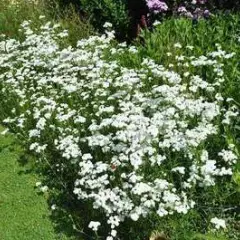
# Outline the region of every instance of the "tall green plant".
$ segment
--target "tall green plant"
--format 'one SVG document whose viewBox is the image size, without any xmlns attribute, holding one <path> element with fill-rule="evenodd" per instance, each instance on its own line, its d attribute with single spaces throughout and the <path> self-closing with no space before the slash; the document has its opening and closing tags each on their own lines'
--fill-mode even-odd
<svg viewBox="0 0 240 240">
<path fill-rule="evenodd" d="M 63 29 L 68 29 L 69 36 L 65 42 L 67 44 L 71 44 L 75 45 L 78 40 L 88 36 L 93 33 L 93 28 L 87 20 L 82 18 L 73 6 L 71 5 L 63 9 L 58 1 L 52 0 L 44 0 L 36 2 L 32 1 L 22 0 L 13 1 L 7 0 L 0 0 L 0 34 L 4 34 L 9 37 L 13 37 L 18 39 L 22 39 L 22 33 L 18 30 L 23 21 L 30 20 L 35 27 L 39 27 L 42 23 L 44 17 L 45 21 L 52 21 L 61 25 Z"/>
</svg>

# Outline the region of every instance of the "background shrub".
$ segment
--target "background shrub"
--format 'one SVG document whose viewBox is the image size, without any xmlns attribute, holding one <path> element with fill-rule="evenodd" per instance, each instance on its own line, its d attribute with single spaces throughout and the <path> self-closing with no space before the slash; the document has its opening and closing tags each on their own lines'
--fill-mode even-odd
<svg viewBox="0 0 240 240">
<path fill-rule="evenodd" d="M 85 16 L 98 31 L 103 31 L 103 26 L 105 22 L 111 22 L 115 28 L 117 38 L 121 39 L 125 39 L 127 35 L 128 27 L 128 20 L 129 22 L 127 7 L 127 0 L 90 0 L 92 1 L 86 0 L 58 0 L 59 5 L 64 9 L 68 6 L 72 4 L 81 16 Z M 48 0 L 48 2 L 52 3 L 52 1 Z"/>
<path fill-rule="evenodd" d="M 91 0 L 93 1 L 85 0 L 57 0 L 61 8 L 63 9 L 70 4 L 73 4 L 79 15 L 84 16 L 90 20 L 93 25 L 97 30 L 102 31 L 104 27 L 102 27 L 105 22 L 111 22 L 116 32 L 117 39 L 124 40 L 128 38 L 129 32 L 129 24 L 130 18 L 128 10 L 128 0 Z M 204 9 L 208 9 L 214 12 L 218 10 L 238 10 L 240 6 L 240 2 L 233 0 L 206 0 L 204 5 L 198 2 L 195 8 L 200 6 Z M 185 1 L 181 0 L 165 0 L 169 8 L 165 15 L 170 16 L 177 11 L 178 7 L 184 5 L 188 5 L 193 1 L 189 0 Z M 151 19 L 152 20 L 158 19 L 154 15 Z M 158 17 L 161 17 L 162 14 L 160 13 Z M 48 0 L 51 3 L 55 1 Z M 140 0 L 144 2 L 146 0 Z"/>
<path fill-rule="evenodd" d="M 227 9 L 238 10 L 240 7 L 240 2 L 235 0 L 209 0 L 209 4 L 213 7 L 217 8 L 218 9 Z"/>
<path fill-rule="evenodd" d="M 94 0 L 90 1 L 86 0 L 80 0 L 81 5 L 82 9 L 86 12 L 92 21 L 93 25 L 99 28 L 103 28 L 102 27 L 105 22 L 110 22 L 113 24 L 115 31 L 116 29 L 117 36 L 122 37 L 126 34 L 128 23 L 128 17 L 126 7 L 126 0 Z"/>
</svg>

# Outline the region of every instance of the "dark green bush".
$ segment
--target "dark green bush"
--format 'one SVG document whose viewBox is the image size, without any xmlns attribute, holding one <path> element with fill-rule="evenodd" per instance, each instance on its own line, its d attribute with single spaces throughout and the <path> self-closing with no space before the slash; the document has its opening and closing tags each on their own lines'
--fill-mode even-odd
<svg viewBox="0 0 240 240">
<path fill-rule="evenodd" d="M 57 1 L 62 9 L 65 9 L 67 6 L 72 5 L 76 8 L 80 15 L 85 17 L 90 20 L 92 24 L 97 30 L 102 31 L 104 23 L 108 22 L 112 23 L 115 30 L 118 38 L 123 39 L 126 37 L 128 28 L 128 20 L 129 22 L 127 7 L 127 0 L 90 0 L 92 1 L 86 0 L 57 0 Z M 55 0 L 47 0 L 51 3 Z"/>
<path fill-rule="evenodd" d="M 80 15 L 90 19 L 91 22 L 96 29 L 102 31 L 105 22 L 111 22 L 113 25 L 114 30 L 115 28 L 117 38 L 124 41 L 129 34 L 129 24 L 130 19 L 128 7 L 129 3 L 135 1 L 123 0 L 61 0 L 56 0 L 63 9 L 70 4 L 74 5 L 78 11 Z M 219 10 L 234 10 L 236 11 L 240 9 L 240 1 L 232 0 L 206 0 L 206 4 L 203 5 L 198 2 L 198 6 L 203 6 L 203 9 L 210 9 L 214 13 Z M 168 12 L 164 16 L 171 16 L 182 4 L 185 5 L 192 2 L 191 0 L 183 1 L 185 0 L 161 0 L 166 2 L 169 8 Z M 136 4 L 143 2 L 148 0 L 135 0 Z M 54 2 L 55 0 L 46 0 L 50 2 Z M 156 19 L 155 15 L 151 20 Z"/>
<path fill-rule="evenodd" d="M 85 0 L 78 0 L 80 1 L 82 10 L 86 12 L 90 18 L 90 19 L 94 26 L 101 29 L 102 31 L 102 27 L 105 22 L 111 22 L 113 25 L 116 32 L 119 37 L 124 37 L 125 34 L 126 36 L 128 21 L 128 16 L 126 8 L 126 0 L 91 0 L 93 1 Z"/>
<path fill-rule="evenodd" d="M 209 4 L 210 2 L 211 6 L 215 6 L 218 9 L 231 9 L 235 10 L 240 9 L 240 1 L 236 0 L 209 0 Z"/>
</svg>

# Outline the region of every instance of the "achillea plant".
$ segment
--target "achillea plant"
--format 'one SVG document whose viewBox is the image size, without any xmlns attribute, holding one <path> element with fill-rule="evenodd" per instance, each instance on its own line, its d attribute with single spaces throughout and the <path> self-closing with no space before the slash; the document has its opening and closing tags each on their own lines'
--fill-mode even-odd
<svg viewBox="0 0 240 240">
<path fill-rule="evenodd" d="M 238 155 L 233 139 L 222 132 L 230 126 L 232 121 L 239 113 L 236 106 L 222 97 L 222 85 L 225 80 L 224 63 L 233 57 L 235 53 L 226 53 L 218 44 L 215 51 L 199 56 L 183 55 L 181 51 L 185 46 L 175 42 L 173 53 L 177 54 L 171 59 L 171 64 L 164 66 L 147 57 L 139 58 L 138 49 L 133 46 L 128 48 L 125 43 L 119 44 L 114 43 L 114 31 L 108 30 L 101 36 L 93 36 L 79 41 L 76 47 L 61 48 L 61 40 L 67 36 L 67 31 L 58 31 L 59 26 L 48 22 L 37 31 L 26 21 L 21 26 L 26 38 L 21 42 L 14 39 L 4 39 L 0 41 L 0 100 L 2 116 L 6 116 L 3 122 L 20 135 L 31 151 L 40 158 L 36 165 L 41 169 L 46 169 L 49 174 L 53 172 L 48 192 L 61 181 L 63 195 L 74 194 L 81 203 L 86 203 L 92 207 L 94 214 L 88 211 L 89 227 L 94 233 L 101 232 L 104 238 L 110 240 L 120 238 L 118 230 L 125 221 L 137 222 L 147 218 L 151 213 L 161 218 L 175 214 L 186 214 L 196 206 L 196 196 L 199 190 L 211 188 L 221 181 L 227 181 L 232 176 Z M 200 74 L 204 70 L 210 78 L 203 78 Z M 127 65 L 124 61 L 132 60 L 132 64 Z M 112 24 L 104 24 L 108 29 Z"/>
</svg>

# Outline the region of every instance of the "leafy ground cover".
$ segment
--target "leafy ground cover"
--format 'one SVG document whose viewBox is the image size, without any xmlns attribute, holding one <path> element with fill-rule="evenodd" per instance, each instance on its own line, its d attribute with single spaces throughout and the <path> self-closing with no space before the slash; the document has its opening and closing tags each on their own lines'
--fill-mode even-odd
<svg viewBox="0 0 240 240">
<path fill-rule="evenodd" d="M 47 198 L 42 195 L 37 194 L 37 192 L 34 187 L 38 179 L 36 175 L 32 171 L 29 165 L 28 166 L 24 165 L 20 166 L 19 160 L 20 160 L 23 152 L 18 144 L 16 144 L 13 137 L 9 135 L 4 136 L 0 134 L 0 212 L 1 216 L 0 221 L 0 238 L 3 240 L 34 240 L 32 239 L 46 240 L 63 239 L 61 240 L 71 239 L 61 234 L 56 234 L 53 223 L 50 219 L 50 213 L 47 202 Z M 4 129 L 0 127 L 0 131 L 1 133 Z"/>
</svg>

